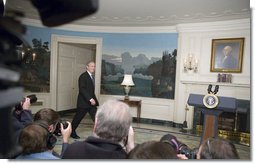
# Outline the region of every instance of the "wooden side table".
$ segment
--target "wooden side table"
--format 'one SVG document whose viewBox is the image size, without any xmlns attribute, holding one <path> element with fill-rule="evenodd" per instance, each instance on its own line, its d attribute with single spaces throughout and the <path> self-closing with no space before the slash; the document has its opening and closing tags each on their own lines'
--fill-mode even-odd
<svg viewBox="0 0 255 164">
<path fill-rule="evenodd" d="M 141 100 L 132 100 L 128 99 L 130 100 L 119 100 L 125 103 L 131 107 L 136 107 L 137 109 L 137 122 L 140 123 L 141 109 Z"/>
</svg>

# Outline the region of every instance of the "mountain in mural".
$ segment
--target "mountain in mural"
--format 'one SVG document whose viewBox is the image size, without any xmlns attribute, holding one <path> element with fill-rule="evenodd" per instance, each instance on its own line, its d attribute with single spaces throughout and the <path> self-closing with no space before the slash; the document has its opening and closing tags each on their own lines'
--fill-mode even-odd
<svg viewBox="0 0 255 164">
<path fill-rule="evenodd" d="M 102 56 L 102 60 L 103 60 L 108 63 L 111 63 L 115 65 L 121 65 L 122 60 L 121 57 L 115 56 L 116 55 L 103 54 Z"/>
<path fill-rule="evenodd" d="M 132 74 L 135 85 L 131 90 L 130 95 L 133 95 L 146 97 L 150 97 L 167 98 L 174 99 L 175 81 L 176 61 L 177 51 L 176 49 L 170 53 L 169 51 L 163 51 L 161 57 L 156 57 L 149 59 L 146 55 L 141 53 L 138 55 L 133 57 L 130 52 L 126 52 L 122 53 L 120 57 L 112 55 L 108 55 L 104 54 L 102 63 L 101 90 L 101 94 L 118 94 L 123 93 L 123 89 L 120 85 L 123 79 L 124 74 Z"/>
<path fill-rule="evenodd" d="M 104 54 L 103 53 L 102 58 L 105 62 L 110 63 L 116 66 L 119 66 L 119 64 L 124 71 L 124 73 L 128 74 L 132 74 L 136 68 L 137 69 L 147 67 L 151 64 L 157 61 L 161 60 L 161 58 L 154 57 L 150 59 L 144 54 L 140 54 L 137 56 L 133 57 L 130 53 L 131 52 L 125 52 L 121 54 L 119 58 L 119 56 L 110 55 L 108 54 Z"/>
</svg>

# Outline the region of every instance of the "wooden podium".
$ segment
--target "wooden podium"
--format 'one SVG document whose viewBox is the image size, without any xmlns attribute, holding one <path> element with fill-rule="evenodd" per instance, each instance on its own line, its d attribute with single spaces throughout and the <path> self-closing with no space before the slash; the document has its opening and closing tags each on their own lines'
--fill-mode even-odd
<svg viewBox="0 0 255 164">
<path fill-rule="evenodd" d="M 203 103 L 203 99 L 205 95 L 194 94 L 190 94 L 188 100 L 188 104 L 195 107 L 200 108 L 204 115 L 204 120 L 202 133 L 201 137 L 200 144 L 205 140 L 210 137 L 217 137 L 218 135 L 218 116 L 223 112 L 235 112 L 236 108 L 236 100 L 235 98 L 225 97 L 218 97 L 219 101 L 219 103 L 215 108 L 211 109 L 206 107 Z"/>
</svg>

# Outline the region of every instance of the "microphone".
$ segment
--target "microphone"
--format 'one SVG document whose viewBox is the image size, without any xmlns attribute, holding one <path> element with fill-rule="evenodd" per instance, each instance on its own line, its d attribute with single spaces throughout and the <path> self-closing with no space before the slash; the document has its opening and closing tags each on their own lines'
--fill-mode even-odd
<svg viewBox="0 0 255 164">
<path fill-rule="evenodd" d="M 217 93 L 219 89 L 219 85 L 216 85 L 213 93 L 216 94 L 217 94 Z"/>
<path fill-rule="evenodd" d="M 212 90 L 212 85 L 210 83 L 208 86 L 207 92 L 208 90 L 208 94 L 210 94 L 212 92 L 211 88 Z"/>
</svg>

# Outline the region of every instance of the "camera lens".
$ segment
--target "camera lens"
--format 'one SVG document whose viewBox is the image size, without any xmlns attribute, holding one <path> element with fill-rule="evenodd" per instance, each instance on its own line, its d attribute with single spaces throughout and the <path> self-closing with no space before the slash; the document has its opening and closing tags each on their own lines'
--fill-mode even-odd
<svg viewBox="0 0 255 164">
<path fill-rule="evenodd" d="M 183 154 L 189 159 L 196 159 L 196 155 L 198 150 L 197 148 L 191 149 L 188 148 L 188 147 L 184 147 L 180 149 L 179 154 Z"/>
<path fill-rule="evenodd" d="M 26 96 L 30 99 L 30 102 L 31 104 L 36 102 L 37 100 L 37 98 L 35 94 L 31 95 Z"/>
<path fill-rule="evenodd" d="M 68 123 L 65 121 L 60 122 L 63 124 L 63 128 L 66 129 L 68 127 Z"/>
<path fill-rule="evenodd" d="M 54 132 L 55 135 L 60 136 L 61 136 L 61 124 L 60 126 L 61 122 L 63 124 L 63 128 L 66 129 L 68 127 L 68 123 L 65 121 L 61 121 L 63 120 L 60 121 L 57 123 L 56 128 Z"/>
</svg>

